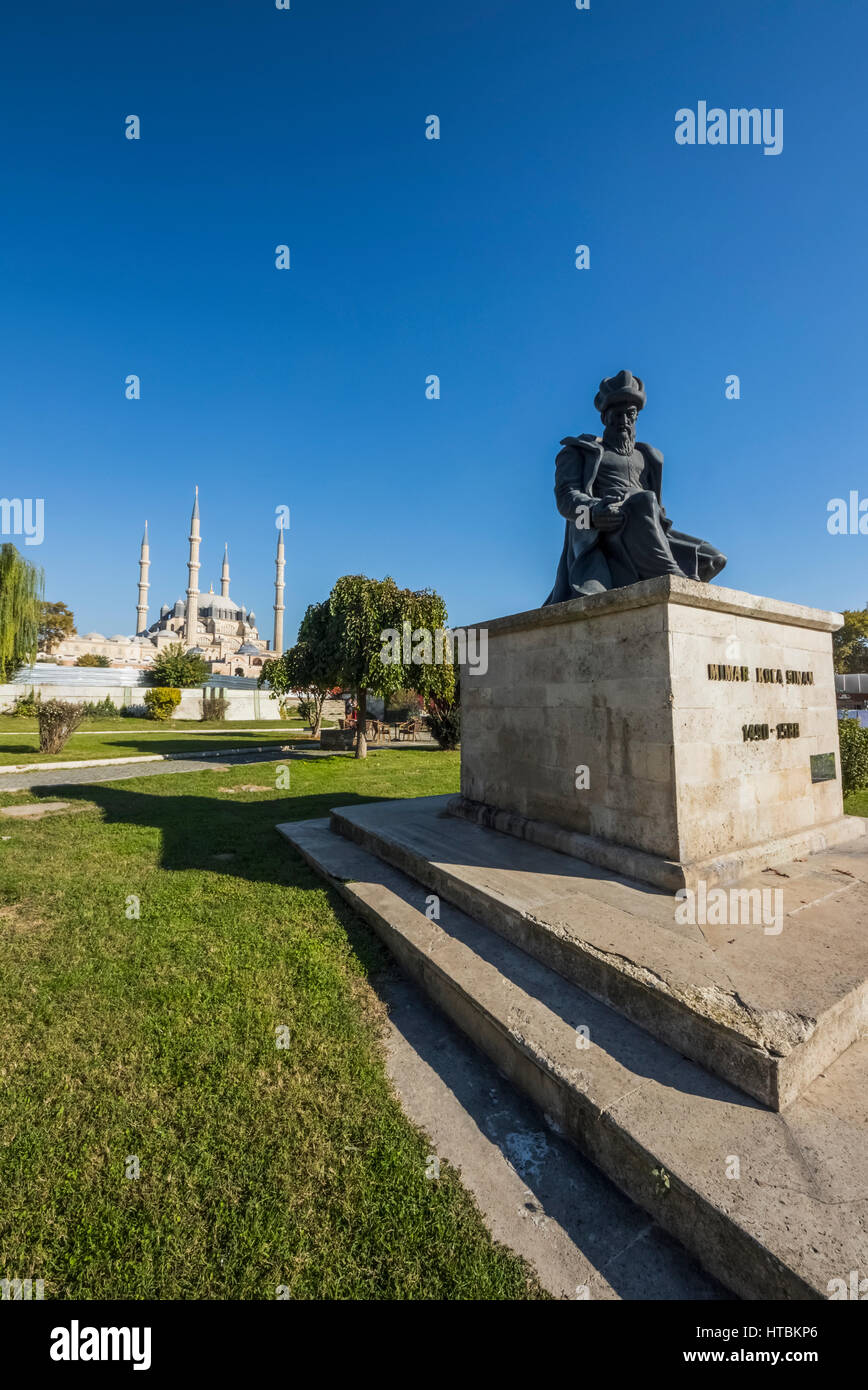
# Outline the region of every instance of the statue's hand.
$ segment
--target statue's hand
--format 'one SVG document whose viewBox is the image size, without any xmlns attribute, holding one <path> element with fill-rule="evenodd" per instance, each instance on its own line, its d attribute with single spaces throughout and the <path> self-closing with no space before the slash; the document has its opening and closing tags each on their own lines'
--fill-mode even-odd
<svg viewBox="0 0 868 1390">
<path fill-rule="evenodd" d="M 608 504 L 600 502 L 592 507 L 590 515 L 591 523 L 594 528 L 604 531 L 614 531 L 623 525 L 624 518 L 619 505 L 615 504 Z"/>
</svg>

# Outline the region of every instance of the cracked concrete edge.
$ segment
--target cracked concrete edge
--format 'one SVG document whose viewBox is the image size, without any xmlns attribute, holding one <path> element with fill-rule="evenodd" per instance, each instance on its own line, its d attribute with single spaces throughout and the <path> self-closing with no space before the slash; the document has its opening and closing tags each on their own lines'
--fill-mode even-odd
<svg viewBox="0 0 868 1390">
<path fill-rule="evenodd" d="M 614 1300 L 619 1299 L 727 1299 L 732 1297 L 691 1256 L 579 1154 L 553 1122 L 505 1082 L 495 1066 L 404 975 L 379 982 L 378 989 L 390 1012 L 385 1043 L 387 1069 L 406 1115 L 429 1137 L 436 1153 L 458 1171 L 462 1184 L 470 1191 L 493 1238 L 532 1264 L 544 1288 L 556 1299 Z"/>
<path fill-rule="evenodd" d="M 661 1161 L 627 1126 L 615 1110 L 649 1085 L 643 1081 L 602 1108 L 577 1083 L 579 1079 L 521 1033 L 511 1029 L 430 954 L 424 952 L 363 895 L 363 879 L 339 880 L 318 855 L 316 845 L 305 844 L 304 822 L 277 827 L 303 857 L 343 897 L 386 944 L 407 976 L 485 1053 L 507 1079 L 553 1120 L 555 1131 L 564 1135 L 628 1197 L 702 1261 L 702 1265 L 741 1299 L 812 1300 L 826 1296 L 688 1178 L 669 1166 L 669 1186 L 661 1190 L 650 1179 Z M 328 822 L 320 820 L 317 828 L 324 831 Z M 354 843 L 356 853 L 369 853 Z"/>
<path fill-rule="evenodd" d="M 558 926 L 467 886 L 441 866 L 425 862 L 380 830 L 375 834 L 343 812 L 348 808 L 336 808 L 331 815 L 332 828 L 361 847 L 369 849 L 400 871 L 419 879 L 442 897 L 562 975 L 566 979 L 616 1009 L 655 1036 L 776 1110 L 781 1105 L 778 1059 L 744 1038 L 730 1022 L 713 1018 L 705 1009 L 695 1010 L 688 1001 L 650 971 L 646 977 L 623 969 L 623 958 L 596 948 Z"/>
<path fill-rule="evenodd" d="M 364 806 L 334 808 L 330 828 L 418 881 L 597 998 L 609 1004 L 656 1037 L 777 1112 L 793 1102 L 805 1088 L 861 1034 L 868 1010 L 868 981 L 863 981 L 824 1012 L 822 1030 L 816 1017 L 779 1009 L 760 1009 L 745 1002 L 734 988 L 680 985 L 616 952 L 606 952 L 557 922 L 508 903 L 497 893 L 467 882 L 443 865 L 426 859 L 417 848 L 393 837 L 389 827 L 367 825 Z"/>
</svg>

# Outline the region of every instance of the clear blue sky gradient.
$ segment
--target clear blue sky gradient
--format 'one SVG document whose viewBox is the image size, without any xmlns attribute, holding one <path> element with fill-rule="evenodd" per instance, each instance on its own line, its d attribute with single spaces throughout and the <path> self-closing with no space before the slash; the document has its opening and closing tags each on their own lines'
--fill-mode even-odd
<svg viewBox="0 0 868 1390">
<path fill-rule="evenodd" d="M 592 401 L 600 377 L 627 366 L 645 379 L 649 394 L 638 436 L 664 449 L 664 503 L 679 528 L 709 538 L 731 557 L 721 583 L 822 608 L 860 607 L 868 598 L 868 536 L 829 536 L 827 500 L 868 486 L 862 405 L 868 373 L 865 229 L 866 7 L 855 0 L 743 0 L 707 7 L 690 0 L 594 0 L 586 13 L 569 0 L 294 0 L 288 13 L 266 0 L 64 3 L 4 6 L 1 28 L 3 365 L 0 429 L 3 495 L 46 498 L 46 542 L 26 552 L 45 566 L 47 596 L 73 606 L 80 631 L 133 631 L 138 547 L 145 516 L 152 532 L 151 619 L 186 588 L 186 538 L 194 484 L 201 486 L 203 588 L 218 584 L 223 542 L 230 541 L 234 598 L 256 609 L 263 635 L 271 635 L 275 506 L 289 505 L 286 638 L 342 572 L 391 573 L 401 585 L 439 589 L 456 624 L 537 606 L 551 587 L 564 532 L 551 493 L 559 438 L 598 428 Z M 674 112 L 698 104 L 784 108 L 784 153 L 771 158 L 756 147 L 678 147 Z M 142 400 L 123 398 L 127 373 L 141 375 Z M 274 246 L 290 244 L 292 269 L 274 269 Z M 725 400 L 726 374 L 741 376 L 742 400 Z M 576 244 L 591 246 L 591 270 L 574 268 Z M 425 116 L 441 117 L 441 141 L 425 140 Z M 142 119 L 140 142 L 123 137 L 128 113 Z M 442 399 L 425 400 L 425 377 L 440 375 Z"/>
</svg>

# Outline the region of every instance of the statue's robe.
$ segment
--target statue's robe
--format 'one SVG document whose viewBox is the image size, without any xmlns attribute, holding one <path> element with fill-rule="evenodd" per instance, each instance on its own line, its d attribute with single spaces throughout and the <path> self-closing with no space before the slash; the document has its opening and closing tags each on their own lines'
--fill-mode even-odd
<svg viewBox="0 0 868 1390">
<path fill-rule="evenodd" d="M 590 525 L 586 528 L 576 526 L 578 508 L 591 508 L 599 499 L 595 494 L 595 481 L 604 450 L 602 440 L 597 436 L 586 434 L 564 439 L 556 461 L 555 496 L 558 510 L 566 519 L 564 544 L 553 589 L 543 606 L 617 587 L 612 577 L 606 553 L 607 533 Z M 673 530 L 661 503 L 662 453 L 648 444 L 636 442 L 635 449 L 645 461 L 640 480 L 641 488 L 654 493 L 661 510 L 661 525 L 668 541 L 675 561 L 687 577 L 697 579 L 699 551 L 703 541 Z"/>
</svg>

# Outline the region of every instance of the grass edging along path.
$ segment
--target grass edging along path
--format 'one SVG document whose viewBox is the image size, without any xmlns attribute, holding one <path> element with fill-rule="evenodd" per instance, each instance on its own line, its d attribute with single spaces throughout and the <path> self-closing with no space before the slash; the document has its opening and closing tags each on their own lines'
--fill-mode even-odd
<svg viewBox="0 0 868 1390">
<path fill-rule="evenodd" d="M 87 811 L 11 825 L 0 849 L 0 1274 L 45 1279 L 45 1298 L 273 1299 L 282 1285 L 292 1298 L 522 1298 L 543 1296 L 526 1266 L 492 1241 L 472 1200 L 444 1163 L 439 1180 L 427 1178 L 429 1143 L 405 1118 L 387 1080 L 380 1042 L 385 1017 L 369 979 L 394 968 L 376 937 L 276 835 L 277 822 L 323 815 L 332 805 L 456 790 L 458 755 L 407 750 L 358 762 L 341 758 L 292 763 L 290 791 L 277 790 L 273 763 L 65 789 L 64 795 Z"/>
<path fill-rule="evenodd" d="M 304 735 L 292 733 L 285 727 L 271 735 L 261 730 L 246 736 L 230 731 L 224 734 L 209 730 L 203 749 L 203 735 L 161 730 L 157 732 L 140 732 L 124 735 L 111 731 L 77 732 L 71 736 L 59 754 L 49 756 L 38 750 L 38 732 L 31 735 L 32 745 L 29 749 L 0 735 L 0 770 L 20 770 L 39 762 L 51 767 L 130 756 L 153 757 L 165 755 L 203 757 L 208 747 L 215 753 L 252 750 L 273 745 L 276 751 L 293 738 L 304 739 Z"/>
<path fill-rule="evenodd" d="M 217 758 L 252 752 L 271 752 L 274 746 L 271 742 L 266 745 L 259 744 L 213 749 L 194 747 L 181 752 L 160 753 L 108 758 L 82 758 L 70 761 L 53 761 L 0 765 L 0 775 L 49 769 L 70 769 L 158 762 L 193 757 L 197 759 Z M 281 752 L 291 751 L 291 745 L 283 743 L 278 747 Z"/>
</svg>

